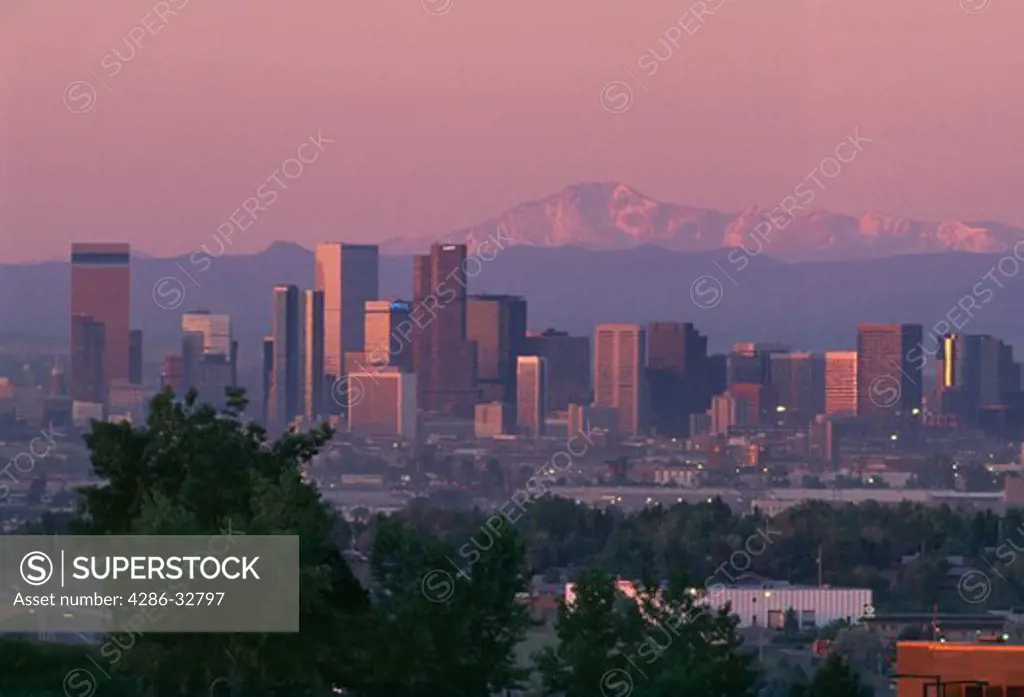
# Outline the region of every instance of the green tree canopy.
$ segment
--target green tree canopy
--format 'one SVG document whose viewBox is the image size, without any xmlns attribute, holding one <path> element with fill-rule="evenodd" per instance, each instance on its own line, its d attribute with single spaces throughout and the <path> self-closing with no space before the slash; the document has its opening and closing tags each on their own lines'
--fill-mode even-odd
<svg viewBox="0 0 1024 697">
<path fill-rule="evenodd" d="M 855 670 L 849 666 L 840 655 L 832 653 L 824 662 L 808 684 L 800 684 L 794 685 L 790 692 L 790 697 L 871 697 L 872 692 L 870 688 L 863 683 Z"/>
</svg>

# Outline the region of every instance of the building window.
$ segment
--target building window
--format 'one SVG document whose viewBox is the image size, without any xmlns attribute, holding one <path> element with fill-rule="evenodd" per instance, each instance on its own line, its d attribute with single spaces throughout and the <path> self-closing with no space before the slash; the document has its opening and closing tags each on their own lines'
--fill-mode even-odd
<svg viewBox="0 0 1024 697">
<path fill-rule="evenodd" d="M 964 686 L 964 697 L 983 697 L 983 690 L 981 686 L 973 685 Z"/>
<path fill-rule="evenodd" d="M 1003 686 L 988 686 L 985 690 L 985 697 L 1003 697 L 1004 693 L 1004 689 Z"/>
<path fill-rule="evenodd" d="M 803 610 L 801 613 L 801 628 L 810 628 L 816 626 L 816 614 L 814 610 Z"/>
</svg>

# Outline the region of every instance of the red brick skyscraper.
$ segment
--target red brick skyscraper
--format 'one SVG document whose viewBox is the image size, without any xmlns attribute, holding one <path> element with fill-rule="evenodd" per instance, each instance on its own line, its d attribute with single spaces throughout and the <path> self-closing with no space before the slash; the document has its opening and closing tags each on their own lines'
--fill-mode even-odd
<svg viewBox="0 0 1024 697">
<path fill-rule="evenodd" d="M 413 332 L 414 364 L 420 396 L 419 407 L 425 410 L 453 416 L 472 418 L 475 402 L 473 359 L 474 347 L 467 339 L 467 247 L 463 244 L 433 244 L 429 255 L 414 255 L 414 305 L 411 317 L 416 326 Z"/>
<path fill-rule="evenodd" d="M 70 316 L 88 316 L 94 321 L 103 325 L 103 370 L 104 390 L 114 380 L 125 380 L 129 379 L 130 307 L 130 246 L 125 243 L 74 243 L 71 250 L 71 271 Z M 76 375 L 73 369 L 71 379 L 73 395 L 88 391 L 80 383 L 90 381 L 90 376 Z"/>
</svg>

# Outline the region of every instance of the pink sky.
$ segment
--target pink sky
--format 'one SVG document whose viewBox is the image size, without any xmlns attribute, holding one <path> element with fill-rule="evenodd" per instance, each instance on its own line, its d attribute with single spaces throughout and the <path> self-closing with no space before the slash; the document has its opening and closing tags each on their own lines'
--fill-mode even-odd
<svg viewBox="0 0 1024 697">
<path fill-rule="evenodd" d="M 234 251 L 255 251 L 280 238 L 311 245 L 323 239 L 370 241 L 399 236 L 441 235 L 582 180 L 621 180 L 658 199 L 730 210 L 753 204 L 773 206 L 854 128 L 875 141 L 815 202 L 839 212 L 873 211 L 923 218 L 994 219 L 1024 225 L 1020 200 L 1024 102 L 1015 77 L 1024 72 L 1024 2 L 996 0 L 980 15 L 967 14 L 955 0 L 728 0 L 648 78 L 636 66 L 650 48 L 665 56 L 660 40 L 687 12 L 694 0 L 457 0 L 444 16 L 425 13 L 420 0 L 280 2 L 276 0 L 167 0 L 178 14 L 157 22 L 116 76 L 100 65 L 115 47 L 128 56 L 125 39 L 157 3 L 150 0 L 106 0 L 94 4 L 50 0 L 3 0 L 0 9 L 0 263 L 66 255 L 71 240 L 124 240 L 151 254 L 193 251 L 317 130 L 334 141 L 235 243 Z M 646 82 L 625 114 L 603 110 L 598 95 L 609 80 L 631 80 L 624 66 Z M 97 99 L 90 111 L 73 114 L 64 104 L 66 86 L 81 79 L 94 83 Z"/>
</svg>

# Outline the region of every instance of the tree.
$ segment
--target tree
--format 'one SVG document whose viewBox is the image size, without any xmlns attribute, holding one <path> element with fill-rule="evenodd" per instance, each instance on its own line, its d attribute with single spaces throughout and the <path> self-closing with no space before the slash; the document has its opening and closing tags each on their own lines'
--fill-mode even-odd
<svg viewBox="0 0 1024 697">
<path fill-rule="evenodd" d="M 535 663 L 546 692 L 562 694 L 566 697 L 591 697 L 602 683 L 610 664 L 631 649 L 640 636 L 635 627 L 628 626 L 626 619 L 617 609 L 619 596 L 615 588 L 613 578 L 600 569 L 591 568 L 584 571 L 575 581 L 575 597 L 572 605 L 560 603 L 556 628 L 558 647 L 546 647 L 535 656 Z"/>
<path fill-rule="evenodd" d="M 300 536 L 301 634 L 217 634 L 201 635 L 145 634 L 116 666 L 154 697 L 207 694 L 213 681 L 226 675 L 232 690 L 255 696 L 330 694 L 332 688 L 359 684 L 355 644 L 369 612 L 368 598 L 342 557 L 338 541 L 345 536 L 314 486 L 301 480 L 300 465 L 309 461 L 333 434 L 327 426 L 304 434 L 290 433 L 270 444 L 262 427 L 242 421 L 246 402 L 243 391 L 231 390 L 225 412 L 197 404 L 194 390 L 178 403 L 168 391 L 154 398 L 144 428 L 125 423 L 95 423 L 85 439 L 92 454 L 93 473 L 105 483 L 84 489 L 82 532 L 95 535 L 158 534 L 218 535 L 231 528 L 249 535 L 288 534 Z"/>
<path fill-rule="evenodd" d="M 812 679 L 809 684 L 796 684 L 790 691 L 790 697 L 871 697 L 872 690 L 862 682 L 858 674 L 837 654 L 833 653 L 829 655 Z"/>
<path fill-rule="evenodd" d="M 757 676 L 751 655 L 741 650 L 741 640 L 736 630 L 737 619 L 724 611 L 715 612 L 697 603 L 685 575 L 676 575 L 664 591 L 650 581 L 640 584 L 637 599 L 625 599 L 616 589 L 611 577 L 599 570 L 588 570 L 577 581 L 573 606 L 561 606 L 556 630 L 560 641 L 558 649 L 548 648 L 537 656 L 537 665 L 547 692 L 563 694 L 567 697 L 590 697 L 598 691 L 607 695 L 635 694 L 639 697 L 666 697 L 683 694 L 743 697 L 752 694 Z"/>
<path fill-rule="evenodd" d="M 832 652 L 841 656 L 851 665 L 863 670 L 873 671 L 877 672 L 881 664 L 885 649 L 884 643 L 878 635 L 860 627 L 849 627 L 839 631 L 832 645 Z"/>
<path fill-rule="evenodd" d="M 527 608 L 516 602 L 516 596 L 528 588 L 522 562 L 524 554 L 521 540 L 506 526 L 489 536 L 487 548 L 467 558 L 435 537 L 423 534 L 401 520 L 380 518 L 378 522 L 371 558 L 373 582 L 371 588 L 376 619 L 360 639 L 366 648 L 369 661 L 365 671 L 374 678 L 356 689 L 361 696 L 372 697 L 450 695 L 454 697 L 484 697 L 516 687 L 528 676 L 516 663 L 515 649 L 531 623 Z M 462 566 L 457 568 L 452 560 L 462 558 Z"/>
</svg>

